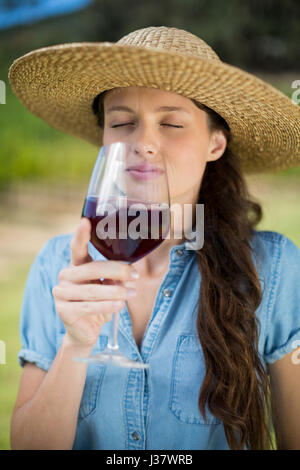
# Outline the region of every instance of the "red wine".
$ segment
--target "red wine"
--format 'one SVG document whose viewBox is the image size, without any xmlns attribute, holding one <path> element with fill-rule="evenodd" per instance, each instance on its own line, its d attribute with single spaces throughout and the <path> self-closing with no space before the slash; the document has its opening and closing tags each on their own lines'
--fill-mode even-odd
<svg viewBox="0 0 300 470">
<path fill-rule="evenodd" d="M 101 208 L 100 202 L 98 197 L 87 197 L 83 206 L 82 215 L 90 220 L 92 228 L 91 235 L 91 242 L 96 249 L 107 259 L 134 262 L 148 254 L 162 243 L 167 235 L 169 227 L 169 208 L 152 204 L 143 204 L 139 207 L 134 205 L 140 203 L 136 201 L 123 199 L 126 202 L 119 206 L 110 206 L 110 210 L 107 210 L 107 204 Z"/>
</svg>

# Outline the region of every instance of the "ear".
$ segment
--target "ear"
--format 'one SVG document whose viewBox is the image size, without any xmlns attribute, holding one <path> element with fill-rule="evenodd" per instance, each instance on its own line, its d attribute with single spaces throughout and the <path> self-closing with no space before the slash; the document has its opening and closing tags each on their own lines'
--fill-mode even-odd
<svg viewBox="0 0 300 470">
<path fill-rule="evenodd" d="M 207 157 L 206 161 L 214 161 L 218 159 L 222 156 L 225 151 L 227 143 L 227 140 L 224 134 L 221 130 L 217 130 L 212 133 L 209 144 L 208 149 Z"/>
</svg>

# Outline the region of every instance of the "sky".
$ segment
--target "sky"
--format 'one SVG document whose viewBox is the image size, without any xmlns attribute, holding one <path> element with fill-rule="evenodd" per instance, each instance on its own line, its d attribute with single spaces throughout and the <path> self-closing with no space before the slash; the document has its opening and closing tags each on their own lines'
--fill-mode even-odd
<svg viewBox="0 0 300 470">
<path fill-rule="evenodd" d="M 14 26 L 29 23 L 33 23 L 49 16 L 54 16 L 74 11 L 83 8 L 93 1 L 91 0 L 12 0 L 0 0 L 0 30 L 7 29 Z"/>
</svg>

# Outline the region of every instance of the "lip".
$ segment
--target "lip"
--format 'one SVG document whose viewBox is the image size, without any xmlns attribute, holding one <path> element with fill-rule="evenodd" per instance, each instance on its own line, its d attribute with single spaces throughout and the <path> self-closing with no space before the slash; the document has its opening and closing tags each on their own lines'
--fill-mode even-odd
<svg viewBox="0 0 300 470">
<path fill-rule="evenodd" d="M 159 171 L 161 174 L 162 170 L 157 167 L 156 167 L 153 165 L 148 164 L 146 163 L 142 163 L 144 164 L 134 165 L 129 167 L 128 170 L 131 171 L 138 171 L 142 172 L 155 171 Z"/>
<path fill-rule="evenodd" d="M 161 169 L 152 165 L 146 164 L 142 164 L 140 165 L 135 165 L 130 167 L 126 169 L 130 174 L 130 175 L 137 179 L 141 180 L 150 179 L 158 176 L 162 174 L 164 172 Z"/>
</svg>

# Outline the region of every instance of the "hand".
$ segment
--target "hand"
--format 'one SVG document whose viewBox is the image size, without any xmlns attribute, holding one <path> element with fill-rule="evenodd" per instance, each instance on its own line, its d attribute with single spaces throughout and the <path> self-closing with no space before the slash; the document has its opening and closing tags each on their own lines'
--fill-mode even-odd
<svg viewBox="0 0 300 470">
<path fill-rule="evenodd" d="M 128 296 L 135 295 L 135 290 L 126 288 L 122 283 L 139 278 L 137 271 L 131 266 L 119 261 L 94 261 L 88 253 L 88 244 L 91 233 L 91 222 L 86 218 L 82 218 L 70 243 L 72 255 L 69 267 L 62 269 L 59 274 L 59 284 L 52 289 L 57 313 L 65 324 L 67 341 L 73 345 L 93 349 L 103 325 L 112 319 L 113 313 L 123 308 L 125 300 Z M 104 278 L 104 282 L 100 283 L 100 278 Z"/>
</svg>

